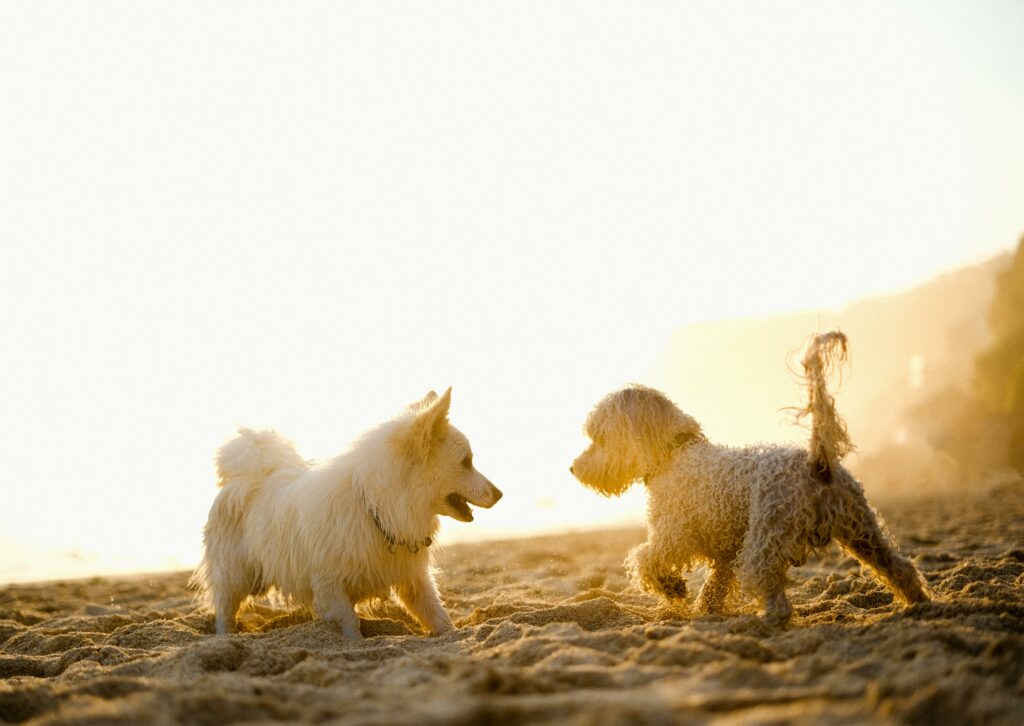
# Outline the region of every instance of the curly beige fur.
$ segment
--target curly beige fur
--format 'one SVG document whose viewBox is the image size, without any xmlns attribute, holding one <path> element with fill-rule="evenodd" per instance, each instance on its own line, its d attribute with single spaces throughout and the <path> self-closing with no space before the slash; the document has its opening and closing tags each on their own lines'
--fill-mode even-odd
<svg viewBox="0 0 1024 726">
<path fill-rule="evenodd" d="M 684 572 L 699 564 L 709 565 L 710 573 L 695 603 L 698 613 L 718 613 L 737 584 L 757 597 L 769 622 L 785 623 L 793 611 L 785 593 L 785 574 L 790 566 L 804 563 L 810 553 L 834 540 L 873 571 L 906 604 L 928 599 L 919 572 L 898 550 L 864 496 L 862 485 L 839 463 L 852 446 L 826 386 L 829 369 L 846 358 L 846 336 L 835 332 L 813 337 L 804 358 L 809 401 L 803 412 L 812 416 L 810 449 L 769 445 L 734 448 L 709 442 L 698 424 L 659 391 L 636 384 L 606 396 L 589 415 L 584 428 L 593 442 L 574 462 L 571 471 L 585 485 L 606 496 L 619 495 L 639 480 L 648 488 L 648 540 L 628 553 L 625 565 L 631 577 L 642 589 L 673 599 L 685 596 Z"/>
<path fill-rule="evenodd" d="M 812 419 L 811 434 L 808 449 L 808 463 L 817 477 L 827 482 L 831 480 L 833 473 L 839 463 L 853 448 L 845 423 L 836 411 L 834 398 L 827 389 L 828 378 L 832 370 L 838 368 L 847 358 L 847 336 L 841 332 L 833 331 L 825 334 L 813 336 L 807 346 L 802 362 L 809 393 L 807 405 L 796 413 L 798 419 L 810 415 Z"/>
</svg>

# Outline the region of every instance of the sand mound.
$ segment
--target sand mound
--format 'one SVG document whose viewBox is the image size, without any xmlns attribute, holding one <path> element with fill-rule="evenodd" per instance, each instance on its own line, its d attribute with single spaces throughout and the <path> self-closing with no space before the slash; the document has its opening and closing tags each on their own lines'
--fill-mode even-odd
<svg viewBox="0 0 1024 726">
<path fill-rule="evenodd" d="M 626 549 L 643 537 L 640 531 L 605 532 L 452 547 L 441 554 L 441 590 L 460 630 L 438 638 L 419 637 L 414 623 L 393 603 L 380 603 L 363 613 L 364 642 L 347 643 L 333 625 L 259 603 L 245 614 L 240 635 L 213 637 L 211 615 L 196 610 L 182 574 L 12 586 L 0 590 L 0 718 L 10 722 L 67 723 L 223 723 L 237 721 L 288 721 L 408 724 L 491 721 L 580 723 L 676 721 L 775 722 L 810 719 L 823 722 L 1020 723 L 1024 715 L 1024 491 L 1019 482 L 985 498 L 908 502 L 883 508 L 890 525 L 925 574 L 936 601 L 904 610 L 852 560 L 832 551 L 791 572 L 797 617 L 788 629 L 772 630 L 755 617 L 752 602 L 735 601 L 730 617 L 691 618 L 685 606 L 673 608 L 628 586 L 621 565 Z"/>
</svg>

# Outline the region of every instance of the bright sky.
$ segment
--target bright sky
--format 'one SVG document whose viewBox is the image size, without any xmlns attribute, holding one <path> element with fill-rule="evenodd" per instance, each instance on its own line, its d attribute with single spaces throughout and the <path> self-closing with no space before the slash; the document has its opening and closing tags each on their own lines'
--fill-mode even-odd
<svg viewBox="0 0 1024 726">
<path fill-rule="evenodd" d="M 306 456 L 330 457 L 361 431 L 432 389 L 454 385 L 452 419 L 473 441 L 478 466 L 507 493 L 500 505 L 468 525 L 445 520 L 449 540 L 636 520 L 642 498 L 608 502 L 582 489 L 566 471 L 583 442 L 579 425 L 597 398 L 627 380 L 640 380 L 675 326 L 699 320 L 840 306 L 859 296 L 898 289 L 1013 247 L 1024 228 L 1024 2 L 627 2 L 132 2 L 0 4 L 0 486 L 0 581 L 99 571 L 191 566 L 199 557 L 200 531 L 214 493 L 212 452 L 239 424 L 272 426 L 293 437 Z"/>
</svg>

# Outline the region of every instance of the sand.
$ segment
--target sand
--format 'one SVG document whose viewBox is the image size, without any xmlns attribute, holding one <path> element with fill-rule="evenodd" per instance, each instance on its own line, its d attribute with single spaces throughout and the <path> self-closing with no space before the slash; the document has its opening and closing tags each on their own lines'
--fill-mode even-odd
<svg viewBox="0 0 1024 726">
<path fill-rule="evenodd" d="M 786 723 L 1021 723 L 1024 719 L 1024 483 L 1017 481 L 974 497 L 888 502 L 880 506 L 891 528 L 923 572 L 937 600 L 905 610 L 852 560 L 832 550 L 791 571 L 796 618 L 788 629 L 771 629 L 755 618 L 752 602 L 736 602 L 731 616 L 692 618 L 685 607 L 672 609 L 628 585 L 621 565 L 626 549 L 643 538 L 640 529 L 452 546 L 440 554 L 442 593 L 460 629 L 441 638 L 420 637 L 402 610 L 385 602 L 364 613 L 362 642 L 345 642 L 335 627 L 304 614 L 258 604 L 244 617 L 242 634 L 214 637 L 211 616 L 194 607 L 186 573 L 9 586 L 0 592 L 0 720 L 41 723 L 216 723 L 289 721 L 376 724 L 483 723 Z M 691 577 L 691 598 L 702 577 Z"/>
</svg>

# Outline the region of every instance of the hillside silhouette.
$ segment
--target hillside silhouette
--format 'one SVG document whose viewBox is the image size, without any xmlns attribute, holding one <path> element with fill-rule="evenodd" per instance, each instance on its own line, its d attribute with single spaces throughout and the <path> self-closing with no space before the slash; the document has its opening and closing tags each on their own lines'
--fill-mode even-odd
<svg viewBox="0 0 1024 726">
<path fill-rule="evenodd" d="M 739 444 L 774 440 L 805 441 L 806 431 L 794 425 L 793 408 L 802 404 L 806 395 L 799 378 L 798 352 L 811 332 L 839 328 L 850 337 L 850 361 L 836 385 L 838 408 L 846 420 L 857 451 L 849 462 L 870 489 L 906 490 L 925 485 L 939 488 L 962 481 L 964 473 L 946 452 L 937 452 L 931 441 L 936 432 L 921 422 L 952 417 L 972 402 L 975 360 L 993 341 L 988 319 L 998 275 L 1009 266 L 1010 256 L 1005 254 L 979 265 L 963 268 L 901 293 L 862 299 L 839 311 L 823 310 L 752 319 L 715 321 L 678 328 L 652 366 L 652 381 L 701 422 L 709 436 L 722 443 Z M 884 466 L 877 458 L 885 454 Z"/>
</svg>

